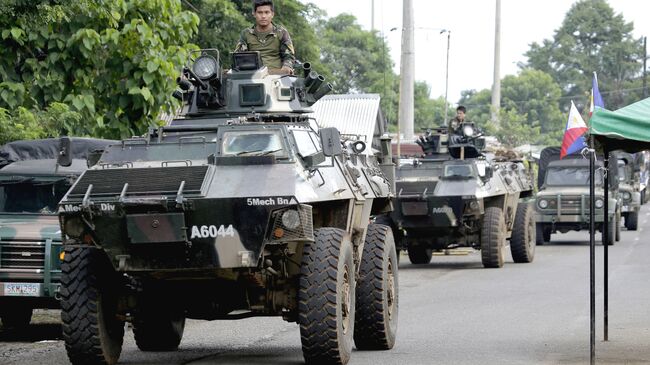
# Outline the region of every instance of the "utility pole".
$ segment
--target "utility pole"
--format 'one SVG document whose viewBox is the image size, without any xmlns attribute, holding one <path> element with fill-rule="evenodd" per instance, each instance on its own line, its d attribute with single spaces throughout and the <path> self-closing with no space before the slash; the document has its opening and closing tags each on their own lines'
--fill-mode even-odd
<svg viewBox="0 0 650 365">
<path fill-rule="evenodd" d="M 446 61 L 445 84 L 445 118 L 442 125 L 443 126 L 447 125 L 448 119 L 448 91 L 449 69 L 449 62 L 450 40 L 450 35 L 451 31 L 447 29 L 440 32 L 442 33 L 446 31 L 447 33 L 447 44 Z"/>
<path fill-rule="evenodd" d="M 412 140 L 414 133 L 414 73 L 415 69 L 414 54 L 414 42 L 413 5 L 412 0 L 403 0 L 403 11 L 402 48 L 400 66 L 400 85 L 399 116 L 398 133 L 402 132 L 406 140 Z"/>
<path fill-rule="evenodd" d="M 375 26 L 375 0 L 371 0 L 371 31 L 373 31 L 376 29 Z"/>
<path fill-rule="evenodd" d="M 648 85 L 647 81 L 648 77 L 648 70 L 646 67 L 646 61 L 648 61 L 648 37 L 643 37 L 643 97 L 644 99 L 648 97 Z"/>
<path fill-rule="evenodd" d="M 494 58 L 494 71 L 493 76 L 492 99 L 491 98 L 492 106 L 492 112 L 491 119 L 495 126 L 499 126 L 499 120 L 498 116 L 500 105 L 500 34 L 501 12 L 501 0 L 496 0 L 495 29 Z"/>
</svg>

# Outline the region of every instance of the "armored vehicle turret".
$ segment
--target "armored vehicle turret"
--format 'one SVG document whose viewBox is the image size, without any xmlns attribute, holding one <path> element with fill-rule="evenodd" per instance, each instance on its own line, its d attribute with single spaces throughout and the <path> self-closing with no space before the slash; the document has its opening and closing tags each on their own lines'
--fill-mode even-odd
<svg viewBox="0 0 650 365">
<path fill-rule="evenodd" d="M 398 248 L 407 250 L 410 261 L 415 264 L 425 264 L 430 262 L 433 250 L 461 247 L 472 247 L 481 250 L 482 263 L 486 267 L 500 267 L 504 264 L 506 248 L 509 242 L 514 262 L 531 262 L 534 256 L 535 232 L 533 207 L 524 200 L 532 195 L 533 188 L 529 171 L 522 161 L 488 156 L 484 153 L 485 143 L 481 132 L 471 123 L 465 123 L 448 136 L 445 128 L 436 135 L 427 135 L 419 139 L 425 153 L 424 157 L 399 166 L 396 173 L 396 186 L 395 209 L 391 214 L 378 218 L 378 222 L 392 226 L 397 238 Z M 447 140 L 446 147 L 440 143 Z M 446 149 L 448 153 L 440 153 Z"/>
<path fill-rule="evenodd" d="M 394 346 L 398 313 L 398 268 L 395 244 L 390 227 L 369 223 L 371 216 L 391 210 L 392 183 L 382 171 L 390 166 L 389 138 L 376 141 L 373 135 L 341 136 L 336 127 L 320 128 L 310 107 L 332 88 L 305 62 L 298 75 L 271 75 L 256 52 L 233 53 L 233 69 L 222 72 L 217 50 L 203 50 L 190 60 L 177 80 L 180 90 L 173 95 L 183 101 L 183 113 L 168 126 L 151 129 L 145 136 L 124 140 L 106 149 L 95 167 L 85 172 L 60 203 L 60 217 L 65 249 L 62 282 L 62 313 L 65 343 L 70 360 L 75 364 L 116 363 L 121 350 L 124 321 L 131 321 L 137 346 L 144 351 L 175 350 L 181 342 L 185 319 L 236 319 L 259 316 L 279 316 L 299 324 L 304 357 L 307 363 L 347 363 L 354 343 L 359 350 L 386 350 Z M 342 127 L 357 121 L 341 114 L 337 120 Z"/>
</svg>

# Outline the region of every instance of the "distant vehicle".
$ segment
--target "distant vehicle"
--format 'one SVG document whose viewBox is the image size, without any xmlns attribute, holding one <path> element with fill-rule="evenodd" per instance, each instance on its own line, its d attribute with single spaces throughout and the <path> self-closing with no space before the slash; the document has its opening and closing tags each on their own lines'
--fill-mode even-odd
<svg viewBox="0 0 650 365">
<path fill-rule="evenodd" d="M 385 350 L 394 347 L 398 315 L 398 263 L 391 227 L 370 223 L 372 215 L 389 212 L 393 193 L 391 176 L 390 139 L 374 138 L 375 124 L 367 134 L 342 136 L 336 127 L 320 128 L 310 107 L 333 88 L 305 62 L 299 75 L 273 75 L 262 63 L 258 52 L 234 52 L 232 70 L 223 71 L 217 49 L 194 53 L 177 80 L 180 89 L 174 95 L 183 101 L 183 113 L 168 126 L 150 129 L 143 137 L 126 139 L 104 151 L 97 165 L 83 174 L 60 203 L 60 219 L 64 235 L 65 259 L 62 265 L 62 313 L 64 340 L 69 358 L 73 364 L 114 364 L 120 357 L 126 320 L 132 323 L 136 346 L 143 351 L 176 351 L 182 339 L 186 318 L 211 320 L 274 316 L 299 324 L 303 353 L 306 363 L 346 364 L 354 346 L 361 350 Z M 340 126 L 353 125 L 359 121 L 344 113 L 335 120 Z M 380 118 L 374 121 L 378 130 L 384 127 Z"/>
<path fill-rule="evenodd" d="M 448 134 L 446 128 L 435 130 L 420 138 L 418 143 L 423 149 L 424 158 L 402 159 L 396 173 L 396 186 L 397 194 L 394 200 L 394 211 L 388 215 L 377 218 L 377 222 L 394 227 L 399 248 L 407 250 L 410 261 L 415 264 L 426 264 L 430 262 L 433 250 L 460 247 L 471 247 L 481 250 L 482 263 L 486 267 L 502 267 L 505 260 L 505 252 L 509 243 L 514 262 L 533 262 L 535 248 L 534 207 L 525 199 L 533 196 L 533 185 L 530 173 L 521 160 L 490 156 L 486 156 L 483 152 L 485 145 L 482 135 L 473 123 L 463 123 L 454 134 Z"/>
<path fill-rule="evenodd" d="M 548 147 L 541 151 L 538 180 L 539 189 L 536 198 L 537 245 L 542 245 L 551 241 L 551 234 L 561 232 L 589 230 L 589 205 L 590 201 L 589 186 L 589 160 L 584 158 L 580 155 L 571 155 L 559 160 L 560 147 Z M 610 181 L 608 201 L 609 237 L 602 237 L 603 243 L 613 244 L 620 239 L 621 205 L 618 195 L 618 188 L 619 184 L 617 168 L 610 168 Z M 595 215 L 596 230 L 603 232 L 604 213 L 603 167 L 602 161 L 597 161 L 595 181 L 596 186 Z"/>
<path fill-rule="evenodd" d="M 635 162 L 635 156 L 631 154 L 619 151 L 616 151 L 611 154 L 613 160 L 612 163 L 617 163 L 619 184 L 619 199 L 621 203 L 621 214 L 624 221 L 624 226 L 629 230 L 633 231 L 637 230 L 638 226 L 639 213 L 641 204 L 640 180 L 640 175 Z"/>
<path fill-rule="evenodd" d="M 71 158 L 70 165 L 61 167 L 56 160 L 67 151 L 61 148 L 61 139 L 53 139 L 22 141 L 15 141 L 0 147 L 0 316 L 3 326 L 17 328 L 29 325 L 34 308 L 59 308 L 60 284 L 61 271 L 60 267 L 61 241 L 61 232 L 57 215 L 58 203 L 79 175 L 87 169 L 87 157 L 92 151 L 104 148 L 110 141 L 75 138 L 75 149 L 68 153 Z"/>
</svg>

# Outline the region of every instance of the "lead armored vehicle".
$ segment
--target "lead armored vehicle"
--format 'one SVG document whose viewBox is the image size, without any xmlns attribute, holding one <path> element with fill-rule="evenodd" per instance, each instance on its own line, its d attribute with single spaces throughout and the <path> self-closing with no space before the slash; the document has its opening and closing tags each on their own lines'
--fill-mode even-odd
<svg viewBox="0 0 650 365">
<path fill-rule="evenodd" d="M 396 188 L 395 209 L 390 215 L 379 218 L 380 222 L 391 225 L 397 233 L 398 248 L 407 250 L 410 261 L 415 264 L 425 264 L 430 262 L 433 250 L 461 247 L 480 249 L 482 262 L 485 267 L 503 267 L 508 242 L 515 262 L 530 262 L 534 259 L 535 241 L 534 211 L 532 206 L 524 200 L 532 196 L 533 187 L 529 172 L 522 161 L 484 155 L 485 143 L 474 123 L 464 123 L 453 133 L 447 135 L 446 130 L 440 130 L 422 137 L 418 142 L 422 147 L 425 156 L 400 165 L 396 173 Z"/>
<path fill-rule="evenodd" d="M 0 316 L 4 328 L 19 328 L 29 325 L 34 308 L 59 308 L 59 303 L 61 235 L 57 214 L 58 203 L 76 179 L 87 167 L 87 156 L 97 150 L 103 148 L 111 141 L 80 138 L 74 138 L 75 149 L 67 150 L 64 137 L 39 140 L 13 141 L 0 147 Z M 70 158 L 69 166 L 61 166 L 56 161 L 62 157 Z"/>
<path fill-rule="evenodd" d="M 558 232 L 563 233 L 574 231 L 589 230 L 589 204 L 590 200 L 589 187 L 589 160 L 579 155 L 569 155 L 560 161 L 560 147 L 547 147 L 540 153 L 540 159 L 538 181 L 538 191 L 535 204 L 536 210 L 537 244 L 542 245 L 551 241 L 551 235 Z M 603 233 L 602 241 L 612 244 L 620 239 L 620 232 L 621 206 L 618 196 L 618 169 L 614 158 L 610 170 L 608 202 L 608 210 L 609 222 L 608 237 L 604 236 L 603 224 L 604 220 L 604 210 L 603 164 L 600 160 L 596 162 L 595 189 L 595 225 L 597 230 Z"/>
<path fill-rule="evenodd" d="M 65 252 L 62 281 L 62 314 L 65 344 L 73 364 L 116 363 L 120 355 L 125 321 L 132 322 L 136 345 L 143 351 L 169 351 L 177 349 L 183 334 L 185 319 L 238 319 L 259 316 L 278 316 L 299 324 L 304 357 L 307 363 L 346 364 L 354 344 L 358 350 L 385 350 L 394 346 L 398 313 L 398 264 L 391 228 L 369 223 L 372 215 L 386 212 L 391 208 L 392 183 L 381 170 L 391 168 L 389 142 L 369 136 L 341 136 L 336 128 L 319 128 L 309 107 L 332 89 L 306 62 L 298 76 L 269 74 L 257 52 L 234 53 L 232 70 L 222 71 L 217 50 L 203 50 L 188 61 L 177 81 L 180 90 L 174 94 L 183 101 L 183 114 L 168 126 L 152 129 L 143 137 L 124 140 L 106 149 L 95 166 L 84 173 L 60 203 Z M 356 123 L 342 115 L 338 123 Z"/>
</svg>

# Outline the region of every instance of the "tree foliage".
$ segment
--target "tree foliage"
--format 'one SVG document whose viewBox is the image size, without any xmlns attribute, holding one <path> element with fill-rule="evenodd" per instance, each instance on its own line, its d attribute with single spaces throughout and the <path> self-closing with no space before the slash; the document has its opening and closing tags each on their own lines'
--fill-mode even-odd
<svg viewBox="0 0 650 365">
<path fill-rule="evenodd" d="M 487 89 L 477 92 L 473 90 L 463 92 L 460 103 L 468 108 L 467 119 L 473 121 L 488 132 L 496 135 L 502 143 L 510 146 L 521 141 L 539 144 L 556 144 L 560 142 L 563 132 L 565 118 L 559 108 L 561 89 L 552 79 L 550 75 L 538 70 L 527 69 L 522 71 L 517 75 L 508 75 L 501 80 L 501 107 L 499 113 L 500 123 L 498 128 L 491 123 L 491 91 Z"/>
<path fill-rule="evenodd" d="M 592 72 L 598 72 L 600 90 L 603 94 L 606 106 L 611 109 L 616 109 L 637 100 L 638 94 L 625 93 L 624 90 L 631 89 L 634 79 L 639 76 L 642 70 L 642 40 L 632 37 L 633 24 L 625 21 L 621 14 L 616 14 L 606 0 L 582 0 L 573 4 L 567 14 L 560 28 L 556 30 L 552 39 L 543 40 L 542 44 L 532 43 L 527 54 L 529 67 L 546 72 L 562 87 L 563 95 L 573 96 L 577 104 L 586 104 L 587 91 L 591 89 Z M 566 98 L 562 103 L 566 111 L 570 100 Z"/>
<path fill-rule="evenodd" d="M 116 138 L 140 134 L 146 127 L 155 124 L 160 111 L 171 111 L 175 107 L 169 95 L 175 86 L 174 81 L 178 67 L 187 57 L 185 45 L 197 30 L 198 18 L 191 12 L 183 11 L 178 0 L 117 0 L 113 1 L 91 0 L 66 1 L 62 0 L 15 0 L 2 2 L 0 12 L 4 15 L 0 19 L 0 106 L 15 111 L 22 107 L 37 115 L 48 110 L 54 102 L 63 103 L 83 118 L 77 123 L 60 124 L 65 133 Z"/>
</svg>

